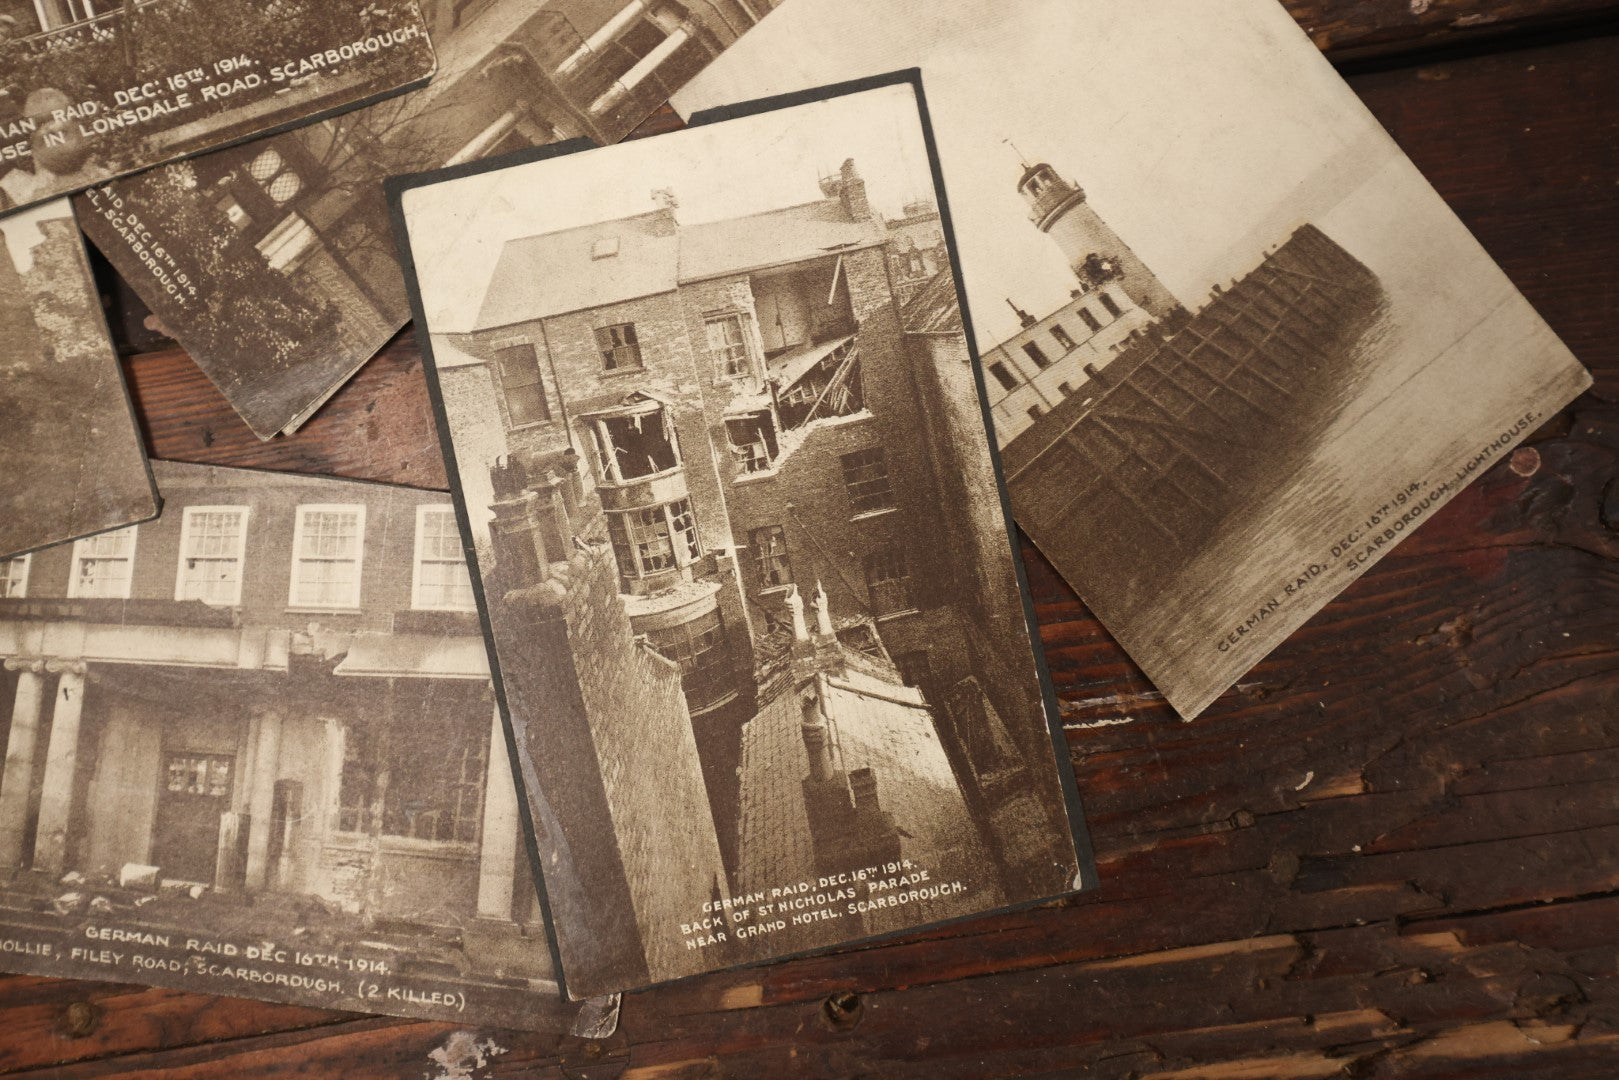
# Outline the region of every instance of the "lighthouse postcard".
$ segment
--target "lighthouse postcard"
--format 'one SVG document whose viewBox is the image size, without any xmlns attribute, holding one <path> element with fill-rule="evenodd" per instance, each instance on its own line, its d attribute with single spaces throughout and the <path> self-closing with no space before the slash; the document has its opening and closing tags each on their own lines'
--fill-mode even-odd
<svg viewBox="0 0 1619 1080">
<path fill-rule="evenodd" d="M 1055 704 L 1041 660 L 953 272 L 948 220 L 913 72 L 750 106 L 723 121 L 598 149 L 579 142 L 393 182 L 395 221 L 416 293 L 416 319 L 502 700 L 522 771 L 533 842 L 569 995 L 594 996 L 1055 899 L 1095 883 Z"/>
<path fill-rule="evenodd" d="M 28 551 L 150 519 L 159 508 L 141 437 L 69 200 L 60 199 L 0 219 L 0 479 L 0 599 L 24 595 Z"/>
<path fill-rule="evenodd" d="M 434 73 L 435 56 L 417 0 L 52 0 L 0 0 L 0 213 L 81 190 L 109 179 L 324 116 L 421 84 Z"/>
<path fill-rule="evenodd" d="M 1098 0 L 972 0 L 940 6 L 899 0 L 827 0 L 783 7 L 674 99 L 682 113 L 914 64 L 922 66 L 959 239 L 964 281 L 1017 522 L 1183 718 L 1195 718 L 1291 633 L 1591 384 L 1589 376 L 1275 0 L 1159 0 L 1147 5 Z M 1108 697 L 1074 723 L 1126 724 L 1129 706 Z"/>
</svg>

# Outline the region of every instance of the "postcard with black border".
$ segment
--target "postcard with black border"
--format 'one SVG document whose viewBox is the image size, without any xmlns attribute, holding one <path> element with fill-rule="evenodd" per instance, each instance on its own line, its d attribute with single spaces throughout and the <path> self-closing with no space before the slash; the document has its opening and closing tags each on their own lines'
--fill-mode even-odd
<svg viewBox="0 0 1619 1080">
<path fill-rule="evenodd" d="M 430 385 L 487 628 L 491 662 L 512 732 L 566 993 L 580 998 L 898 933 L 1063 896 L 1096 882 L 1074 781 L 1014 539 L 954 266 L 948 215 L 917 71 L 735 109 L 722 121 L 600 149 L 581 142 L 389 184 Z"/>
</svg>

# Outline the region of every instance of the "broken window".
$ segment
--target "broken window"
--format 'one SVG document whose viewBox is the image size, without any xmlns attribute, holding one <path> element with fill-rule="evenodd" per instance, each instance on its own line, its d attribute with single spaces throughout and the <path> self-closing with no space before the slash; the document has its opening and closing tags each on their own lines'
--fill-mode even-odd
<svg viewBox="0 0 1619 1080">
<path fill-rule="evenodd" d="M 1027 342 L 1022 346 L 1023 350 L 1040 370 L 1050 365 L 1050 360 L 1036 342 Z"/>
<path fill-rule="evenodd" d="M 659 654 L 680 666 L 684 693 L 691 709 L 713 704 L 731 692 L 733 683 L 723 647 L 724 629 L 721 613 L 716 608 L 688 622 L 648 632 L 647 641 Z"/>
<path fill-rule="evenodd" d="M 915 610 L 911 594 L 909 566 L 904 551 L 896 547 L 886 547 L 866 556 L 864 560 L 864 571 L 873 613 L 880 617 Z"/>
<path fill-rule="evenodd" d="M 496 350 L 496 359 L 502 388 L 506 401 L 510 425 L 514 428 L 551 419 L 551 414 L 541 375 L 537 351 L 533 345 L 525 343 Z"/>
<path fill-rule="evenodd" d="M 707 344 L 718 378 L 733 379 L 747 376 L 751 371 L 743 316 L 737 312 L 706 319 Z"/>
<path fill-rule="evenodd" d="M 840 459 L 844 480 L 853 512 L 857 515 L 892 508 L 895 504 L 886 459 L 885 449 L 879 446 L 843 455 Z"/>
<path fill-rule="evenodd" d="M 1077 347 L 1075 342 L 1065 329 L 1059 324 L 1053 324 L 1051 331 L 1053 338 L 1064 351 L 1071 351 Z"/>
<path fill-rule="evenodd" d="M 198 600 L 217 605 L 234 605 L 240 602 L 248 507 L 194 506 L 185 508 L 182 520 L 181 541 L 181 558 L 175 600 Z"/>
<path fill-rule="evenodd" d="M 636 579 L 672 570 L 689 564 L 702 557 L 703 551 L 689 499 L 680 499 L 670 503 L 623 512 L 612 512 L 607 515 L 609 531 L 621 574 L 627 579 Z"/>
<path fill-rule="evenodd" d="M 1083 321 L 1092 333 L 1099 332 L 1102 328 L 1102 324 L 1088 308 L 1082 306 L 1077 309 L 1077 312 Z"/>
<path fill-rule="evenodd" d="M 774 422 L 768 410 L 744 416 L 727 418 L 726 423 L 727 437 L 733 457 L 737 459 L 741 472 L 745 474 L 767 471 L 774 463 L 778 449 Z"/>
<path fill-rule="evenodd" d="M 0 561 L 0 598 L 21 598 L 26 596 L 31 556 L 27 554 Z"/>
<path fill-rule="evenodd" d="M 1112 318 L 1116 319 L 1122 316 L 1122 310 L 1112 296 L 1104 291 L 1099 297 L 1100 304 Z"/>
<path fill-rule="evenodd" d="M 485 709 L 440 708 L 398 709 L 391 724 L 351 727 L 346 731 L 337 827 L 339 831 L 437 841 L 475 843 L 479 839 L 490 727 Z M 434 753 L 421 752 L 426 745 L 434 746 Z"/>
<path fill-rule="evenodd" d="M 673 430 L 662 408 L 657 407 L 627 415 L 596 417 L 591 424 L 600 458 L 605 468 L 608 482 L 623 483 L 669 471 L 680 465 L 680 458 Z"/>
<path fill-rule="evenodd" d="M 1003 362 L 997 361 L 989 364 L 989 371 L 1004 390 L 1010 391 L 1017 386 L 1018 380 Z"/>
<path fill-rule="evenodd" d="M 791 585 L 793 579 L 783 527 L 779 525 L 770 525 L 752 531 L 750 538 L 760 576 L 766 589 Z"/>
<path fill-rule="evenodd" d="M 594 332 L 598 348 L 602 356 L 604 369 L 611 371 L 638 368 L 642 367 L 642 358 L 634 323 L 624 323 L 597 328 Z"/>
<path fill-rule="evenodd" d="M 69 596 L 79 598 L 129 598 L 131 593 L 132 569 L 138 526 L 131 526 L 76 541 L 73 554 L 73 570 L 69 583 Z"/>
</svg>

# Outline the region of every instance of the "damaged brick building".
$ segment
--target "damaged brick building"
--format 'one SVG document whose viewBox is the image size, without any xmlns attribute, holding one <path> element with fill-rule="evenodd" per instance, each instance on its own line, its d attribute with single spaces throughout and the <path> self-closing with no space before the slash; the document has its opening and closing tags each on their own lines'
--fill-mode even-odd
<svg viewBox="0 0 1619 1080">
<path fill-rule="evenodd" d="M 769 838 L 743 821 L 746 790 L 763 776 L 750 771 L 744 729 L 761 730 L 793 680 L 794 605 L 815 594 L 842 650 L 869 656 L 910 718 L 908 732 L 932 731 L 957 809 L 959 852 L 996 852 L 974 865 L 996 896 L 1056 891 L 1064 813 L 1055 777 L 1039 782 L 1031 770 L 1051 762 L 1050 741 L 959 315 L 940 317 L 926 301 L 956 303 L 935 210 L 916 202 L 895 229 L 873 207 L 853 161 L 821 181 L 821 199 L 741 217 L 683 225 L 672 191 L 642 214 L 505 242 L 471 332 L 435 336 L 436 365 L 492 605 L 575 604 L 595 550 L 612 552 L 618 601 L 628 636 L 678 669 L 692 741 L 673 729 L 668 707 L 641 715 L 663 744 L 635 748 L 664 791 L 608 792 L 627 758 L 603 746 L 604 731 L 626 717 L 592 713 L 581 687 L 603 656 L 582 631 L 583 610 L 566 617 L 576 672 L 550 690 L 582 701 L 577 732 L 608 778 L 587 795 L 606 820 L 653 817 L 652 801 L 689 805 L 688 766 L 700 762 L 709 819 L 653 822 L 668 832 L 702 830 L 716 839 L 724 873 L 664 858 L 640 867 L 694 906 L 759 880 L 758 866 L 782 866 Z M 590 819 L 544 805 L 577 863 Z M 906 783 L 902 754 L 866 775 L 868 796 Z M 773 777 L 790 814 L 804 815 L 798 777 Z M 905 296 L 920 306 L 914 331 L 895 282 L 896 266 L 910 271 Z M 530 733 L 536 759 L 563 753 L 550 738 Z M 627 863 L 605 873 L 629 883 L 651 881 Z M 644 934 L 671 932 L 640 905 Z M 532 616 L 511 614 L 513 643 Z M 545 712 L 535 696 L 529 722 Z M 508 685 L 519 676 L 501 659 Z"/>
</svg>

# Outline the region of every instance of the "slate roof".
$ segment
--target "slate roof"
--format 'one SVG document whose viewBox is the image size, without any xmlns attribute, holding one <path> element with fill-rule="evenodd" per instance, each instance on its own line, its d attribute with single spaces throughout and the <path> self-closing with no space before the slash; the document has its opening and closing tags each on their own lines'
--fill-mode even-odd
<svg viewBox="0 0 1619 1080">
<path fill-rule="evenodd" d="M 965 894 L 907 908 L 894 925 L 915 924 L 997 904 L 1001 898 L 998 886 L 985 885 L 981 868 L 989 863 L 935 728 L 932 711 L 917 690 L 877 678 L 852 665 L 827 679 L 823 708 L 832 730 L 836 766 L 846 773 L 865 767 L 874 770 L 881 804 L 904 832 L 903 852 L 939 880 L 978 878 Z M 740 890 L 746 892 L 787 885 L 814 875 L 814 851 L 801 785 L 810 765 L 801 732 L 802 712 L 797 691 L 779 694 L 743 727 L 740 779 Z"/>
<path fill-rule="evenodd" d="M 964 327 L 954 277 L 947 269 L 936 274 L 907 302 L 901 313 L 902 326 L 907 333 L 963 333 Z"/>
<path fill-rule="evenodd" d="M 495 268 L 473 331 L 489 329 L 672 291 L 676 288 L 681 244 L 669 211 L 660 209 L 639 215 L 507 241 Z M 617 254 L 595 258 L 598 242 L 608 245 L 617 240 Z"/>
<path fill-rule="evenodd" d="M 879 222 L 851 222 L 838 199 L 825 199 L 790 207 L 682 228 L 679 277 L 681 282 L 692 282 L 725 275 L 746 272 L 883 243 L 887 236 Z"/>
</svg>

